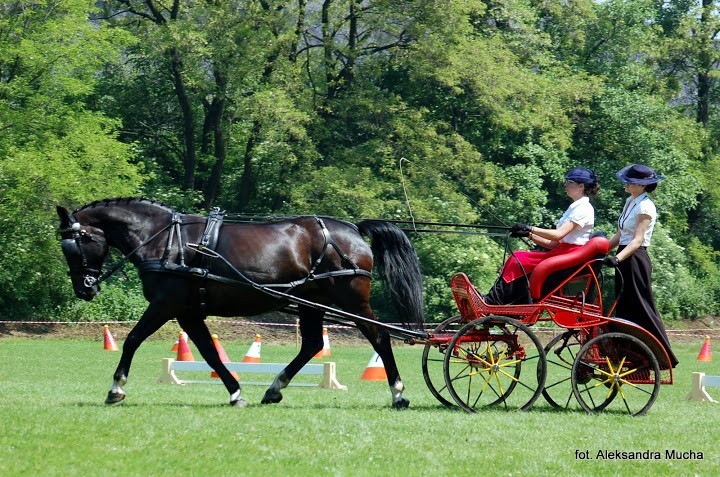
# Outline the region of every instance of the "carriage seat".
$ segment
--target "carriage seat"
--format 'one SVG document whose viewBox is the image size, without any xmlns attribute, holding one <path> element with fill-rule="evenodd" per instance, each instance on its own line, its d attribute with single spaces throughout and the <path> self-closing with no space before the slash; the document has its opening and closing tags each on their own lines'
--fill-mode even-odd
<svg viewBox="0 0 720 477">
<path fill-rule="evenodd" d="M 551 276 L 559 272 L 573 272 L 591 260 L 605 256 L 609 250 L 609 240 L 605 237 L 601 236 L 597 236 L 592 238 L 583 246 L 564 254 L 554 256 L 540 262 L 530 275 L 529 282 L 530 293 L 533 300 L 538 300 L 543 297 L 544 286 Z M 557 282 L 557 286 L 561 282 Z"/>
</svg>

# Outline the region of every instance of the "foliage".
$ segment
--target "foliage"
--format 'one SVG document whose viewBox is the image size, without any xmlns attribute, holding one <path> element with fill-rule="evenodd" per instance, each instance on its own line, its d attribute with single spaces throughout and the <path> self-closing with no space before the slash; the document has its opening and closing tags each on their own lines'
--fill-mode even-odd
<svg viewBox="0 0 720 477">
<path fill-rule="evenodd" d="M 68 306 L 70 292 L 53 230 L 55 204 L 74 206 L 110 196 L 146 195 L 188 212 L 218 206 L 232 212 L 325 214 L 353 220 L 364 217 L 507 225 L 516 221 L 551 226 L 568 204 L 560 185 L 565 171 L 577 165 L 597 170 L 603 190 L 595 201 L 599 226 L 610 235 L 625 198 L 613 174 L 634 161 L 649 164 L 667 178 L 654 194 L 663 227 L 654 247 L 659 305 L 667 317 L 693 317 L 716 313 L 720 204 L 717 192 L 720 133 L 718 70 L 718 9 L 700 0 L 577 0 L 439 1 L 343 0 L 283 2 L 264 0 L 164 4 L 149 0 L 142 2 L 69 0 L 61 2 L 5 2 L 0 19 L 0 200 L 3 226 L 0 232 L 0 306 L 8 317 L 102 315 L 105 306 L 117 315 L 126 306 L 134 317 L 140 301 L 136 282 L 106 287 L 106 302 Z M 465 269 L 485 287 L 500 259 L 501 244 L 492 241 L 444 237 L 416 239 L 426 274 L 428 312 L 433 318 L 453 311 L 445 285 L 452 271 Z M 478 264 L 475 258 L 487 254 L 492 264 Z"/>
<path fill-rule="evenodd" d="M 60 204 L 71 206 L 105 196 L 134 194 L 142 179 L 138 166 L 129 163 L 133 155 L 131 145 L 117 140 L 118 121 L 85 107 L 84 100 L 92 90 L 96 73 L 105 63 L 117 58 L 118 48 L 124 44 L 124 34 L 93 26 L 87 20 L 87 5 L 84 1 L 70 0 L 59 5 L 39 3 L 13 2 L 6 4 L 0 22 L 0 174 L 0 203 L 2 207 L 2 226 L 0 230 L 0 253 L 3 265 L 0 269 L 0 308 L 5 318 L 45 318 L 71 297 L 64 274 L 66 268 L 55 235 L 54 206 Z"/>
</svg>

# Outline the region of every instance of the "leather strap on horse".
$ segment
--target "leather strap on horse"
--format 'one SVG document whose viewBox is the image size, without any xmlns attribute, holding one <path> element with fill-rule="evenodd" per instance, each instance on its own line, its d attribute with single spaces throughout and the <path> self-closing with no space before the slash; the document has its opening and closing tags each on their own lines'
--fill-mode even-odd
<svg viewBox="0 0 720 477">
<path fill-rule="evenodd" d="M 358 275 L 372 278 L 372 273 L 357 266 L 340 248 L 333 239 L 323 220 L 319 217 L 314 217 L 320 226 L 324 241 L 323 248 L 320 254 L 313 264 L 307 276 L 301 279 L 286 283 L 272 284 L 262 284 L 261 287 L 274 288 L 287 288 L 288 293 L 294 288 L 301 285 L 315 280 L 343 276 L 351 276 Z M 325 257 L 329 247 L 332 247 L 346 264 L 350 264 L 351 268 L 330 271 L 318 274 L 315 271 Z M 166 270 L 178 273 L 189 272 L 211 280 L 220 281 L 226 283 L 243 283 L 243 282 L 208 273 L 208 270 L 200 268 L 180 267 L 169 264 L 164 264 Z M 203 246 L 202 243 L 198 244 L 187 243 L 187 246 L 196 250 L 201 254 L 205 255 L 212 258 L 220 258 L 228 264 L 227 260 L 211 248 Z M 243 276 L 240 272 L 233 267 L 234 271 Z"/>
</svg>

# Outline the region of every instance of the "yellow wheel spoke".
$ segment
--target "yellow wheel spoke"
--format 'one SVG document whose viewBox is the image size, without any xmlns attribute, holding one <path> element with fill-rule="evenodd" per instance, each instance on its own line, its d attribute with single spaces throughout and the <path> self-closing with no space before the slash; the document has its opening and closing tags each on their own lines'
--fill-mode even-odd
<svg viewBox="0 0 720 477">
<path fill-rule="evenodd" d="M 521 362 L 522 360 L 517 359 L 515 360 L 506 362 L 499 365 L 500 368 L 511 366 Z"/>
<path fill-rule="evenodd" d="M 634 373 L 638 371 L 638 368 L 635 368 L 633 369 L 620 374 L 619 375 L 621 378 Z"/>
<path fill-rule="evenodd" d="M 607 375 L 611 375 L 615 374 L 615 371 L 613 369 L 612 363 L 610 361 L 609 357 L 606 356 L 606 363 L 608 367 L 609 371 L 609 374 Z"/>
<path fill-rule="evenodd" d="M 509 374 L 503 370 L 501 369 L 500 369 L 498 374 L 501 373 L 506 376 L 512 380 L 516 382 L 519 382 L 519 379 L 514 376 Z"/>
<path fill-rule="evenodd" d="M 500 396 L 504 396 L 504 392 L 501 381 L 500 380 L 499 373 L 495 373 L 495 375 L 498 385 L 500 393 Z"/>
<path fill-rule="evenodd" d="M 605 371 L 600 368 L 594 368 L 594 371 L 597 371 L 607 377 L 612 377 L 614 373 Z"/>
<path fill-rule="evenodd" d="M 593 387 L 594 388 L 604 385 L 608 383 L 613 383 L 612 378 L 611 380 L 611 376 L 610 378 L 595 384 Z"/>
</svg>

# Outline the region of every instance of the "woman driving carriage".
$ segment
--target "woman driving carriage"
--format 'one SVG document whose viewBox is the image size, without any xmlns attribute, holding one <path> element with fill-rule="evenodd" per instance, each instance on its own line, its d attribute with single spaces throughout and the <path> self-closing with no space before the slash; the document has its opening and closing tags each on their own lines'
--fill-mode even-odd
<svg viewBox="0 0 720 477">
<path fill-rule="evenodd" d="M 662 320 L 654 302 L 651 280 L 652 265 L 647 250 L 650 245 L 657 214 L 655 205 L 647 194 L 655 190 L 659 181 L 665 180 L 647 165 L 635 164 L 619 170 L 616 175 L 618 180 L 623 183 L 625 192 L 629 194 L 618 222 L 618 230 L 610 240 L 610 249 L 618 247 L 617 255 L 605 257 L 604 263 L 615 268 L 616 293 L 620 293 L 615 311 L 617 317 L 628 319 L 649 331 L 663 344 L 674 368 L 679 362 L 671 350 L 669 341 Z"/>
<path fill-rule="evenodd" d="M 512 226 L 510 236 L 515 237 L 527 237 L 536 244 L 548 250 L 544 251 L 517 251 L 505 262 L 500 276 L 486 296 L 483 297 L 486 303 L 493 305 L 506 304 L 523 304 L 531 302 L 526 276 L 545 259 L 571 251 L 587 243 L 590 238 L 595 219 L 595 213 L 589 199 L 597 194 L 600 188 L 595 174 L 591 169 L 576 167 L 565 174 L 564 190 L 573 201 L 559 220 L 553 230 L 517 223 Z"/>
</svg>

